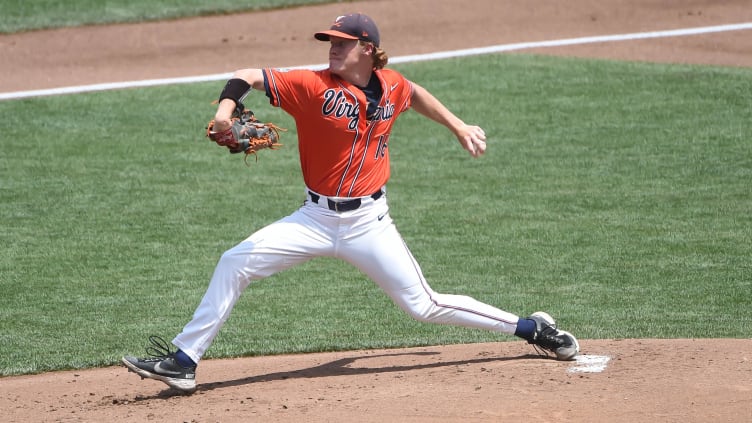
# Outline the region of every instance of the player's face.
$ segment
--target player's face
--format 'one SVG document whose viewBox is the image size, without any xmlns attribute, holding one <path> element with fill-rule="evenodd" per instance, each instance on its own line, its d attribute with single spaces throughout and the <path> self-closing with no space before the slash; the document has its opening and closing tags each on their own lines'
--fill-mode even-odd
<svg viewBox="0 0 752 423">
<path fill-rule="evenodd" d="M 357 40 L 351 40 L 332 36 L 330 37 L 329 64 L 330 71 L 341 76 L 355 69 L 363 58 L 363 49 Z"/>
</svg>

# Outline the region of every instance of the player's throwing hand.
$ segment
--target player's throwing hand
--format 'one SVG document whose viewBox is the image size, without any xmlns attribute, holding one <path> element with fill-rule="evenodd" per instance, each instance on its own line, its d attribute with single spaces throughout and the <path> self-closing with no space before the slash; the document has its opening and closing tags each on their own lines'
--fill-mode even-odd
<svg viewBox="0 0 752 423">
<path fill-rule="evenodd" d="M 458 140 L 465 150 L 466 150 L 474 157 L 479 157 L 486 152 L 486 135 L 482 128 L 475 126 L 463 125 L 457 135 Z"/>
</svg>

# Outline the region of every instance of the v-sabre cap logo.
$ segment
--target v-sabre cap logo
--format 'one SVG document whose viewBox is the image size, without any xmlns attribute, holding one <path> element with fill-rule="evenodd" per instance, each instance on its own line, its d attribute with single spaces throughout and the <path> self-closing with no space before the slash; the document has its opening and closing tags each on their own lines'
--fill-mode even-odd
<svg viewBox="0 0 752 423">
<path fill-rule="evenodd" d="M 317 40 L 324 41 L 329 41 L 331 36 L 354 40 L 359 40 L 372 43 L 378 47 L 380 42 L 379 31 L 374 21 L 367 15 L 358 13 L 337 16 L 334 22 L 328 30 L 315 33 L 314 36 Z"/>
</svg>

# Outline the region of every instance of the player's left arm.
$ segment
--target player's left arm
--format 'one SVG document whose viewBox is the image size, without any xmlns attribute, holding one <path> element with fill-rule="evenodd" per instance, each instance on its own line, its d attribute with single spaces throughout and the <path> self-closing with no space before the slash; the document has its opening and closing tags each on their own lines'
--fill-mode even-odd
<svg viewBox="0 0 752 423">
<path fill-rule="evenodd" d="M 486 138 L 484 130 L 478 126 L 472 125 L 468 125 L 455 115 L 427 90 L 416 83 L 412 82 L 413 90 L 411 98 L 412 108 L 417 112 L 445 126 L 455 135 L 462 147 L 466 150 L 474 157 L 478 157 L 484 153 L 486 149 Z"/>
<path fill-rule="evenodd" d="M 251 88 L 264 91 L 264 78 L 262 69 L 249 69 L 236 70 L 232 77 L 228 82 L 220 97 L 225 97 L 220 100 L 214 119 L 214 127 L 216 131 L 223 131 L 232 126 L 231 118 L 237 106 L 237 101 L 231 97 L 235 97 L 239 98 L 244 96 Z M 226 91 L 230 95 L 225 96 Z"/>
</svg>

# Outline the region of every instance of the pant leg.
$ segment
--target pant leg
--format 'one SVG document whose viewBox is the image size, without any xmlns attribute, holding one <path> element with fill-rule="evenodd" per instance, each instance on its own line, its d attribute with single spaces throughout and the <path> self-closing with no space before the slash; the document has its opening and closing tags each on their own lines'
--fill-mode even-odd
<svg viewBox="0 0 752 423">
<path fill-rule="evenodd" d="M 464 295 L 441 294 L 432 290 L 425 278 L 420 267 L 388 215 L 388 207 L 385 201 L 362 216 L 360 221 L 354 224 L 353 236 L 339 243 L 338 256 L 357 267 L 367 275 L 402 309 L 412 317 L 419 321 L 483 329 L 513 335 L 520 317 Z"/>
<path fill-rule="evenodd" d="M 200 360 L 215 338 L 245 288 L 253 281 L 261 279 L 309 260 L 313 257 L 331 255 L 333 246 L 332 238 L 327 228 L 330 223 L 326 221 L 327 216 L 318 216 L 313 209 L 302 208 L 291 215 L 261 229 L 223 254 L 217 264 L 207 290 L 195 312 L 192 319 L 171 342 L 183 351 L 196 362 Z"/>
</svg>

